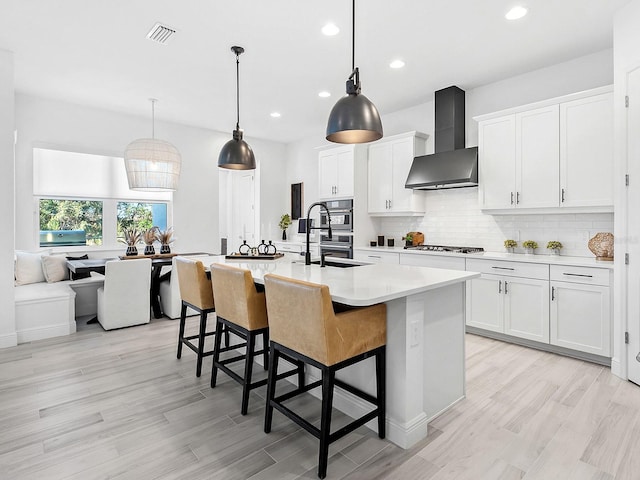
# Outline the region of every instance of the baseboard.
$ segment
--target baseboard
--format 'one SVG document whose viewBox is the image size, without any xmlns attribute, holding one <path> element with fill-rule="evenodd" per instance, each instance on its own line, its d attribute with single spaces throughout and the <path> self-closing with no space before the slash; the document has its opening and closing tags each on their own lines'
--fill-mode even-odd
<svg viewBox="0 0 640 480">
<path fill-rule="evenodd" d="M 49 325 L 49 326 L 26 329 L 17 332 L 17 343 L 20 344 L 55 337 L 69 335 L 76 332 L 75 323 L 74 321 L 73 325 L 67 324 Z"/>
<path fill-rule="evenodd" d="M 0 348 L 7 348 L 16 346 L 18 343 L 18 339 L 17 334 L 18 333 L 14 332 L 9 334 L 0 335 Z"/>
</svg>

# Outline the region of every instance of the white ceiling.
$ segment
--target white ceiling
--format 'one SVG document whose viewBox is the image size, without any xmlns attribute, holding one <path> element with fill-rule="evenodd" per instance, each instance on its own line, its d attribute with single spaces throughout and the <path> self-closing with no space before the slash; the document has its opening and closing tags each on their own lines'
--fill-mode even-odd
<svg viewBox="0 0 640 480">
<path fill-rule="evenodd" d="M 351 71 L 351 3 L 347 0 L 56 0 L 0 0 L 0 48 L 15 52 L 16 91 L 150 117 L 149 97 L 157 97 L 156 118 L 230 133 L 235 125 L 235 58 L 229 47 L 240 44 L 247 50 L 240 58 L 240 124 L 246 136 L 288 142 L 315 134 L 322 140 L 330 108 L 344 92 L 344 83 Z M 524 0 L 530 14 L 518 21 L 505 21 L 504 13 L 519 0 L 358 0 L 356 7 L 356 64 L 360 67 L 363 93 L 376 104 L 383 115 L 433 99 L 433 91 L 455 84 L 466 90 L 518 74 L 612 47 L 612 14 L 630 0 Z M 147 32 L 159 20 L 178 30 L 169 44 L 163 46 L 146 39 Z M 322 35 L 319 29 L 330 20 L 342 29 L 334 38 Z M 398 57 L 407 63 L 402 70 L 389 69 L 389 62 Z M 322 99 L 316 94 L 323 89 L 331 92 L 333 97 Z M 270 118 L 272 111 L 281 112 L 282 118 Z"/>
</svg>

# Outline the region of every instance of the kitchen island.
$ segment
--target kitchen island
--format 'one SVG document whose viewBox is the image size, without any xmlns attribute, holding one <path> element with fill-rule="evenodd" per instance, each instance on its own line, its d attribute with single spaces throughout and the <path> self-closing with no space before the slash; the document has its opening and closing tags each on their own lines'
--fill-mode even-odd
<svg viewBox="0 0 640 480">
<path fill-rule="evenodd" d="M 198 257 L 207 267 L 212 263 L 224 263 L 251 270 L 255 283 L 263 283 L 264 274 L 272 273 L 290 278 L 328 285 L 333 301 L 355 307 L 383 303 L 387 304 L 387 357 L 386 361 L 387 423 L 387 438 L 402 448 L 408 448 L 427 436 L 427 423 L 462 399 L 465 394 L 464 336 L 465 332 L 465 281 L 478 277 L 479 273 L 399 265 L 371 264 L 348 268 L 305 266 L 303 261 L 292 261 L 285 258 L 274 260 L 225 259 L 225 257 Z M 339 378 L 375 395 L 375 372 L 373 358 L 340 372 Z M 333 405 L 350 416 L 357 417 L 368 411 L 368 405 L 347 392 L 336 390 Z M 316 379 L 317 373 L 311 370 L 307 374 Z M 377 429 L 372 421 L 371 428 Z"/>
</svg>

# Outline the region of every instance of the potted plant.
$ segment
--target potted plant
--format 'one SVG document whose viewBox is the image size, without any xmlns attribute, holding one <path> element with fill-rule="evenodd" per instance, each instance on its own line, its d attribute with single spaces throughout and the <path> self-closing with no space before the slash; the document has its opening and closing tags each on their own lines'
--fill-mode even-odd
<svg viewBox="0 0 640 480">
<path fill-rule="evenodd" d="M 156 240 L 156 235 L 159 228 L 155 226 L 147 230 L 142 233 L 142 237 L 145 244 L 144 255 L 155 255 L 155 250 L 153 244 Z"/>
<path fill-rule="evenodd" d="M 522 244 L 525 249 L 525 253 L 528 254 L 534 254 L 534 250 L 538 248 L 538 243 L 532 240 L 527 240 L 522 243 Z"/>
<path fill-rule="evenodd" d="M 282 240 L 286 240 L 287 239 L 286 234 L 286 229 L 290 226 L 292 222 L 291 218 L 289 214 L 286 213 L 281 216 L 278 226 L 282 231 Z"/>
<path fill-rule="evenodd" d="M 557 241 L 549 241 L 546 246 L 547 249 L 551 250 L 553 255 L 558 255 L 560 254 L 560 250 L 563 246 L 561 242 Z"/>
<path fill-rule="evenodd" d="M 156 239 L 160 242 L 161 246 L 160 254 L 167 254 L 171 253 L 170 244 L 173 240 L 173 233 L 172 226 L 163 231 L 158 229 L 156 233 Z"/>
<path fill-rule="evenodd" d="M 516 241 L 512 239 L 506 239 L 504 242 L 504 246 L 508 253 L 513 253 L 515 248 L 517 247 L 517 241 Z"/>
<path fill-rule="evenodd" d="M 413 237 L 412 233 L 407 233 L 403 238 L 405 241 L 405 245 L 408 247 L 413 245 Z"/>
<path fill-rule="evenodd" d="M 134 228 L 127 230 L 126 228 L 123 232 L 123 238 L 117 239 L 122 243 L 127 244 L 126 256 L 133 256 L 138 255 L 137 247 L 136 246 L 141 240 L 141 232 L 139 232 Z"/>
</svg>

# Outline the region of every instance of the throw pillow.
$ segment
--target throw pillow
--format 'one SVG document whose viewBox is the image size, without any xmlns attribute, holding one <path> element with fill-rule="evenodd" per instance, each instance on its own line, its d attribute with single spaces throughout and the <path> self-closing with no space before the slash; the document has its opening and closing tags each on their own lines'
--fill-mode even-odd
<svg viewBox="0 0 640 480">
<path fill-rule="evenodd" d="M 15 270 L 15 281 L 16 285 L 25 285 L 35 283 L 44 282 L 45 278 L 42 265 L 42 257 L 43 253 L 33 253 L 16 251 Z"/>
<path fill-rule="evenodd" d="M 42 257 L 42 266 L 45 279 L 48 283 L 51 283 L 69 279 L 69 271 L 66 264 L 67 260 L 64 255 L 47 255 Z"/>
<path fill-rule="evenodd" d="M 90 273 L 88 272 L 86 273 L 77 273 L 73 275 L 73 279 L 76 280 L 90 277 Z M 87 254 L 83 254 L 85 255 L 77 256 L 67 256 L 66 259 L 69 260 L 85 260 L 89 258 Z"/>
</svg>

